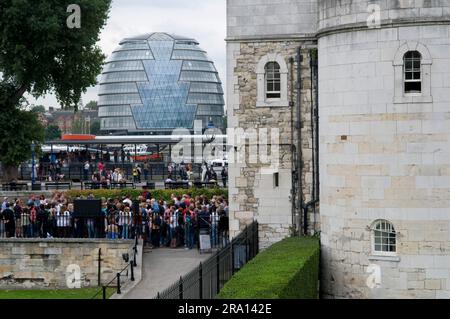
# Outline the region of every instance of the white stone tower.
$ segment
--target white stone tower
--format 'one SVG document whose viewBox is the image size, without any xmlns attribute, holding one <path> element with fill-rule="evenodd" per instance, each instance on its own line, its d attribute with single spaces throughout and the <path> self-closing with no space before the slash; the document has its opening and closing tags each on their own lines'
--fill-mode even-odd
<svg viewBox="0 0 450 319">
<path fill-rule="evenodd" d="M 319 72 L 321 223 L 322 260 L 323 268 L 322 285 L 325 296 L 365 298 L 450 298 L 450 37 L 450 0 L 444 0 L 389 0 L 379 1 L 357 0 L 319 0 L 319 21 L 317 33 L 319 57 Z"/>
</svg>

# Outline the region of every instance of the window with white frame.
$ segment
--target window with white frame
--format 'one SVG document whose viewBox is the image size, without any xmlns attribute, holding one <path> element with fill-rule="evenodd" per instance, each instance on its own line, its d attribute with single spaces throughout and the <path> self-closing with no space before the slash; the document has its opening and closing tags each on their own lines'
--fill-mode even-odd
<svg viewBox="0 0 450 319">
<path fill-rule="evenodd" d="M 284 56 L 279 53 L 270 53 L 260 58 L 260 59 L 256 68 L 257 82 L 257 98 L 256 107 L 285 107 L 289 106 L 288 95 L 288 68 Z"/>
<path fill-rule="evenodd" d="M 266 92 L 266 98 L 270 99 L 271 98 L 280 98 L 281 96 L 281 86 L 280 67 L 278 63 L 276 62 L 270 62 L 266 64 L 265 69 Z"/>
<path fill-rule="evenodd" d="M 372 236 L 372 248 L 373 254 L 378 255 L 395 255 L 397 251 L 397 234 L 394 227 L 392 223 L 386 220 L 378 220 L 373 223 L 371 228 Z"/>
<path fill-rule="evenodd" d="M 432 103 L 433 99 L 431 89 L 431 66 L 433 62 L 432 58 L 428 49 L 424 44 L 414 41 L 407 41 L 400 46 L 395 55 L 393 63 L 394 69 L 394 103 L 397 104 Z"/>
<path fill-rule="evenodd" d="M 408 51 L 404 56 L 404 85 L 405 93 L 421 93 L 422 89 L 421 62 L 422 58 L 421 54 L 417 51 Z"/>
</svg>

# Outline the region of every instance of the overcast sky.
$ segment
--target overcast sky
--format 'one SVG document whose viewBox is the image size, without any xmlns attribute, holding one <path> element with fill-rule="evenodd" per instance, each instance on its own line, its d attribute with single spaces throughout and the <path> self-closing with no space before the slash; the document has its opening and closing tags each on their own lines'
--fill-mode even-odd
<svg viewBox="0 0 450 319">
<path fill-rule="evenodd" d="M 215 64 L 223 83 L 225 84 L 226 56 L 226 47 L 225 43 L 226 31 L 226 0 L 113 0 L 109 19 L 106 26 L 101 34 L 100 46 L 105 54 L 109 57 L 122 38 L 152 32 L 168 32 L 195 38 L 200 43 L 200 47 L 206 51 Z M 36 101 L 32 98 L 28 98 L 31 104 L 42 104 L 46 106 L 60 107 L 53 94 Z M 97 87 L 91 87 L 82 97 L 84 105 L 91 100 L 97 100 Z"/>
</svg>

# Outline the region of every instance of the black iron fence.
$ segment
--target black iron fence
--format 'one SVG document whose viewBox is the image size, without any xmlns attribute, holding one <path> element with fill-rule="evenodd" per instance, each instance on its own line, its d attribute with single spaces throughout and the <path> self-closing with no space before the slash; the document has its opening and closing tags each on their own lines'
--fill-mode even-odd
<svg viewBox="0 0 450 319">
<path fill-rule="evenodd" d="M 190 272 L 184 276 L 180 277 L 180 279 L 165 290 L 157 294 L 156 299 L 213 299 L 220 291 L 226 282 L 230 280 L 233 274 L 243 267 L 246 263 L 255 257 L 259 253 L 258 236 L 258 223 L 254 222 L 245 228 L 241 233 L 225 246 L 217 251 L 207 260 Z"/>
<path fill-rule="evenodd" d="M 124 285 L 135 281 L 135 267 L 137 267 L 138 241 L 138 238 L 139 237 L 135 236 L 135 243 L 133 249 L 133 253 L 131 258 L 128 262 L 127 266 L 117 273 L 110 281 L 105 284 L 101 283 L 101 270 L 99 265 L 99 275 L 98 286 L 101 287 L 92 297 L 91 299 L 99 299 L 101 296 L 101 299 L 108 299 L 108 289 L 114 289 L 117 294 L 122 294 L 122 289 Z M 99 261 L 100 259 L 100 253 L 99 255 Z"/>
<path fill-rule="evenodd" d="M 129 212 L 116 212 L 94 217 L 80 217 L 68 211 L 53 214 L 46 210 L 38 209 L 34 211 L 24 210 L 21 214 L 10 209 L 0 212 L 0 238 L 74 238 L 99 239 L 103 238 L 114 239 L 133 239 L 137 236 L 143 239 L 144 244 L 149 244 L 155 248 L 162 247 L 200 248 L 200 235 L 209 235 L 210 247 L 219 249 L 225 247 L 229 244 L 228 235 L 228 217 L 224 214 L 210 214 L 199 216 L 190 223 L 178 224 L 178 214 L 176 218 L 177 224 L 173 224 L 174 218 L 166 218 L 156 213 L 145 216 Z M 160 216 L 159 223 L 157 216 Z"/>
<path fill-rule="evenodd" d="M 88 238 L 93 239 L 98 238 L 121 239 L 133 239 L 136 233 L 140 234 L 140 223 L 136 222 L 133 214 L 127 215 L 114 215 L 91 217 L 78 217 L 74 216 L 69 213 L 63 213 L 52 215 L 45 213 L 39 212 L 35 214 L 23 213 L 19 214 L 12 212 L 3 211 L 0 215 L 0 238 Z"/>
<path fill-rule="evenodd" d="M 39 181 L 46 181 L 50 176 L 53 181 L 67 180 L 75 181 L 90 180 L 92 175 L 97 169 L 96 163 L 92 163 L 92 164 L 88 171 L 84 171 L 84 163 L 72 163 L 65 166 L 57 167 L 53 164 L 44 162 L 38 165 L 36 172 L 36 179 Z M 150 164 L 147 170 L 142 169 L 142 173 L 137 182 L 143 182 L 157 180 L 165 180 L 169 175 L 167 163 L 162 162 L 158 163 L 150 163 Z M 131 163 L 127 162 L 123 163 L 105 162 L 105 170 L 113 170 L 116 168 L 120 168 L 123 173 L 123 177 L 128 180 L 133 179 L 133 169 L 137 163 L 143 168 L 143 163 L 139 162 Z M 31 180 L 32 174 L 32 166 L 26 163 L 19 166 L 18 176 L 20 180 Z M 193 164 L 193 173 L 195 178 L 201 178 L 201 164 Z M 174 169 L 170 175 L 174 179 L 181 178 L 180 173 L 178 169 Z M 3 178 L 3 169 L 0 164 L 0 178 Z"/>
</svg>

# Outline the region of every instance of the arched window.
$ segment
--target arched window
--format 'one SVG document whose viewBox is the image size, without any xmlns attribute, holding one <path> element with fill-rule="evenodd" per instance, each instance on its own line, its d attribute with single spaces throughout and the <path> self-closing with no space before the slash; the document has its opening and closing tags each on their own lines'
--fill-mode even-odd
<svg viewBox="0 0 450 319">
<path fill-rule="evenodd" d="M 405 53 L 403 60 L 404 62 L 404 87 L 405 93 L 421 93 L 422 89 L 421 62 L 422 58 L 421 54 L 417 51 L 409 51 Z"/>
<path fill-rule="evenodd" d="M 421 43 L 414 41 L 407 41 L 400 46 L 395 55 L 393 63 L 394 69 L 394 103 L 396 104 L 433 103 L 433 98 L 431 94 L 431 68 L 433 61 L 429 51 L 427 47 Z"/>
<path fill-rule="evenodd" d="M 372 236 L 372 249 L 374 254 L 391 255 L 396 255 L 396 243 L 397 235 L 394 227 L 392 223 L 386 220 L 378 220 L 373 223 L 371 228 Z"/>
<path fill-rule="evenodd" d="M 257 96 L 256 107 L 289 107 L 288 94 L 288 68 L 284 56 L 279 53 L 270 53 L 262 57 L 261 57 L 256 67 L 257 85 Z"/>
<path fill-rule="evenodd" d="M 281 86 L 280 65 L 276 62 L 270 62 L 266 64 L 265 69 L 266 96 L 266 98 L 270 99 L 271 98 L 280 98 L 281 96 Z"/>
</svg>

